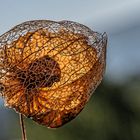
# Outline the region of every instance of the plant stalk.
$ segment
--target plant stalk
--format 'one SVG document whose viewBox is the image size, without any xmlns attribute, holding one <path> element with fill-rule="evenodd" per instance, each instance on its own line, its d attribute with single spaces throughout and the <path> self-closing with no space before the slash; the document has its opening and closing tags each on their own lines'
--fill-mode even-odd
<svg viewBox="0 0 140 140">
<path fill-rule="evenodd" d="M 26 131 L 24 123 L 23 116 L 21 113 L 19 113 L 20 123 L 22 135 L 22 140 L 27 140 Z"/>
</svg>

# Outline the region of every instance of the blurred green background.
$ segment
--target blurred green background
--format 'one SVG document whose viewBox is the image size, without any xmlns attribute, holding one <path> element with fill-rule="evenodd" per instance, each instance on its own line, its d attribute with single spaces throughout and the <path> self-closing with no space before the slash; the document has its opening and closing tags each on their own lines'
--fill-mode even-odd
<svg viewBox="0 0 140 140">
<path fill-rule="evenodd" d="M 78 0 L 63 0 L 59 1 L 55 0 L 26 0 L 22 1 L 16 0 L 13 1 L 9 0 L 0 0 L 0 35 L 7 31 L 12 27 L 27 20 L 43 19 L 56 20 L 71 20 L 79 22 L 88 26 L 92 29 L 101 32 L 106 31 L 109 39 L 107 54 L 107 64 L 106 73 L 103 81 L 97 89 L 84 109 L 75 119 L 62 127 L 57 129 L 49 129 L 36 123 L 29 119 L 25 119 L 28 140 L 140 140 L 140 62 L 140 11 L 140 0 L 117 0 L 119 1 L 111 0 L 88 0 L 84 1 Z M 4 107 L 2 99 L 0 97 L 0 140 L 21 140 L 21 135 L 18 114 L 13 110 Z"/>
</svg>

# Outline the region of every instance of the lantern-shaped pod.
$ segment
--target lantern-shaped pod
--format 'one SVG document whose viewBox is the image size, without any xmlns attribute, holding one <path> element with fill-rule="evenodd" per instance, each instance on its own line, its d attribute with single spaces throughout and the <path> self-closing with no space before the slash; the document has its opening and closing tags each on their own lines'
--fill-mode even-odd
<svg viewBox="0 0 140 140">
<path fill-rule="evenodd" d="M 75 118 L 84 107 L 91 95 L 102 80 L 105 68 L 106 52 L 107 38 L 106 34 L 100 34 L 91 30 L 87 27 L 78 23 L 67 21 L 53 22 L 55 21 L 40 20 L 42 21 L 29 21 L 16 26 L 11 30 L 0 36 L 0 92 L 5 101 L 5 105 L 14 109 L 18 112 L 26 116 L 31 118 L 40 124 L 53 128 L 58 127 Z"/>
</svg>

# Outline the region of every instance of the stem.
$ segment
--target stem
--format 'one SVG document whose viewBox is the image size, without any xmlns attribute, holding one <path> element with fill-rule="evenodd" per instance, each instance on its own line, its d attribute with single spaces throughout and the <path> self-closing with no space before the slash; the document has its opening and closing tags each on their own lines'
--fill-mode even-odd
<svg viewBox="0 0 140 140">
<path fill-rule="evenodd" d="M 20 123 L 22 135 L 22 140 L 27 140 L 26 134 L 26 130 L 24 124 L 23 115 L 20 113 L 19 112 Z"/>
</svg>

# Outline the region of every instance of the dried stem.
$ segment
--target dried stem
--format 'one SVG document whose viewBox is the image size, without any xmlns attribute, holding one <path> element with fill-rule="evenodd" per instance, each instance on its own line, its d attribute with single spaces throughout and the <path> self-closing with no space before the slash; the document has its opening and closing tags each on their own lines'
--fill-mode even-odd
<svg viewBox="0 0 140 140">
<path fill-rule="evenodd" d="M 20 113 L 19 112 L 20 123 L 22 135 L 22 140 L 27 140 L 26 134 L 26 130 L 24 124 L 23 115 Z"/>
</svg>

